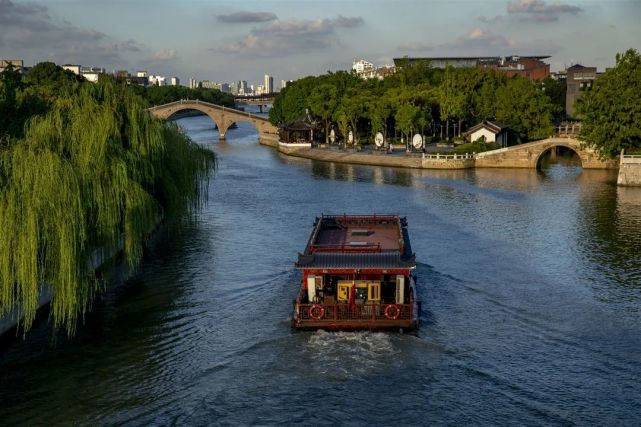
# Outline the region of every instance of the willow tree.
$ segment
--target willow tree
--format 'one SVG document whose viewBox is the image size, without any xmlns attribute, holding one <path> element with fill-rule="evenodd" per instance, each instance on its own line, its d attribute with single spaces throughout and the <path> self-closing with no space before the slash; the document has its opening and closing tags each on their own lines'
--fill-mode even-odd
<svg viewBox="0 0 641 427">
<path fill-rule="evenodd" d="M 122 248 L 126 262 L 133 266 L 140 257 L 145 240 L 161 218 L 173 218 L 198 207 L 203 198 L 203 185 L 216 162 L 213 154 L 195 145 L 174 125 L 167 125 L 151 117 L 144 107 L 144 101 L 124 87 L 107 80 L 97 85 L 83 84 L 76 93 L 57 99 L 47 115 L 34 117 L 28 122 L 24 138 L 0 155 L 0 176 L 4 177 L 0 193 L 0 315 L 5 315 L 15 307 L 20 307 L 23 317 L 21 326 L 26 332 L 32 324 L 38 305 L 38 298 L 44 286 L 50 286 L 52 291 L 51 316 L 56 327 L 64 326 L 69 334 L 73 333 L 78 316 L 86 311 L 97 284 L 94 274 L 95 259 L 111 256 Z"/>
</svg>

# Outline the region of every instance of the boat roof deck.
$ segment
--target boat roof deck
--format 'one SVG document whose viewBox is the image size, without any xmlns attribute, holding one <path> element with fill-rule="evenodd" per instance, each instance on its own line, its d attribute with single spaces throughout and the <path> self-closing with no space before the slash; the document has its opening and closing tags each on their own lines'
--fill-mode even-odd
<svg viewBox="0 0 641 427">
<path fill-rule="evenodd" d="M 360 247 L 365 248 L 376 246 L 381 250 L 390 251 L 401 251 L 403 247 L 403 238 L 401 227 L 400 218 L 396 216 L 331 216 L 320 218 L 316 226 L 310 242 L 312 248 L 320 249 L 330 247 L 349 247 L 356 251 Z"/>
<path fill-rule="evenodd" d="M 316 239 L 313 245 L 348 245 L 352 246 L 365 245 L 373 245 L 380 244 L 382 250 L 400 250 L 400 244 L 399 239 L 400 237 L 398 228 L 388 225 L 370 225 L 366 227 L 361 225 L 353 226 L 349 225 L 344 228 L 338 229 L 321 229 L 318 234 Z"/>
<path fill-rule="evenodd" d="M 349 215 L 342 216 L 322 216 L 316 219 L 313 230 L 304 253 L 299 253 L 299 257 L 296 267 L 301 269 L 328 268 L 387 269 L 391 268 L 410 269 L 415 268 L 415 256 L 412 251 L 407 230 L 407 220 L 396 215 L 365 215 L 361 216 Z"/>
</svg>

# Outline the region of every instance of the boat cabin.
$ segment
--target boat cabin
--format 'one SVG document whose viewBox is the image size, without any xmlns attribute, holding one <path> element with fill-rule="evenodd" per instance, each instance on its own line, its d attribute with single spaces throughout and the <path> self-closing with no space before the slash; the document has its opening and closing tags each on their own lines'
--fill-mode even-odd
<svg viewBox="0 0 641 427">
<path fill-rule="evenodd" d="M 417 325 L 417 311 L 414 284 L 415 255 L 411 252 L 406 219 L 393 215 L 374 215 L 364 216 L 345 215 L 341 216 L 322 216 L 316 219 L 311 235 L 304 252 L 299 254 L 296 267 L 302 271 L 302 281 L 300 291 L 295 303 L 293 326 L 298 329 L 332 329 L 339 330 L 399 328 L 414 329 Z"/>
</svg>

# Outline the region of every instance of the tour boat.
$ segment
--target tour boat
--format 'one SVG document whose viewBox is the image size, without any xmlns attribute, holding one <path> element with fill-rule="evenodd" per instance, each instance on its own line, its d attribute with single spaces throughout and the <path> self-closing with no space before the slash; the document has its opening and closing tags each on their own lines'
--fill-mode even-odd
<svg viewBox="0 0 641 427">
<path fill-rule="evenodd" d="M 302 271 L 302 285 L 295 302 L 292 326 L 296 329 L 352 330 L 372 330 L 389 329 L 412 330 L 418 327 L 419 304 L 416 299 L 415 280 L 415 256 L 410 245 L 406 219 L 395 215 L 331 215 L 317 217 L 304 253 L 300 253 L 295 266 Z"/>
</svg>

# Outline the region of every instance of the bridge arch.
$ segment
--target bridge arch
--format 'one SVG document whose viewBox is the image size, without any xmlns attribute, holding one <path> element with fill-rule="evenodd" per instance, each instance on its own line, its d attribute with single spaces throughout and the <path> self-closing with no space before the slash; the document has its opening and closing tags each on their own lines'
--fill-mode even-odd
<svg viewBox="0 0 641 427">
<path fill-rule="evenodd" d="M 594 149 L 590 147 L 586 147 L 580 140 L 570 137 L 564 136 L 558 136 L 490 151 L 477 154 L 475 158 L 475 163 L 476 167 L 530 168 L 534 169 L 539 166 L 541 157 L 552 148 L 561 146 L 576 152 L 581 162 L 582 169 L 614 169 L 618 167 L 617 162 L 612 160 L 604 160 L 600 158 L 598 152 Z"/>
<path fill-rule="evenodd" d="M 578 148 L 568 143 L 556 143 L 540 151 L 535 161 L 534 167 L 539 170 L 542 166 L 542 162 L 545 156 L 549 153 L 553 153 L 553 156 L 557 157 L 560 153 L 557 152 L 559 148 L 572 152 L 578 159 L 580 165 L 582 168 L 584 164 L 584 160 L 582 157 L 582 151 Z"/>
<path fill-rule="evenodd" d="M 196 110 L 207 114 L 214 122 L 217 126 L 219 131 L 219 138 L 224 141 L 227 130 L 233 123 L 241 121 L 248 122 L 255 126 L 259 135 L 259 140 L 268 139 L 266 140 L 278 141 L 278 129 L 274 126 L 264 117 L 232 108 L 217 105 L 196 100 L 182 100 L 167 104 L 153 107 L 149 109 L 150 113 L 159 118 L 167 119 L 176 113 L 185 110 Z"/>
<path fill-rule="evenodd" d="M 223 129 L 219 127 L 219 132 L 223 135 L 221 139 L 225 139 L 227 131 L 235 124 L 240 123 L 247 123 L 251 125 L 257 132 L 259 134 L 260 134 L 260 130 L 257 124 L 248 119 L 238 119 L 231 121 L 231 120 L 227 123 L 227 127 Z"/>
<path fill-rule="evenodd" d="M 171 120 L 175 119 L 175 117 L 180 115 L 182 113 L 190 111 L 198 111 L 206 115 L 213 121 L 217 128 L 219 128 L 219 125 L 216 120 L 216 117 L 212 116 L 210 113 L 203 108 L 196 108 L 188 107 L 190 108 L 185 107 L 185 108 L 174 110 L 169 116 L 165 117 L 162 117 L 166 120 Z"/>
</svg>

